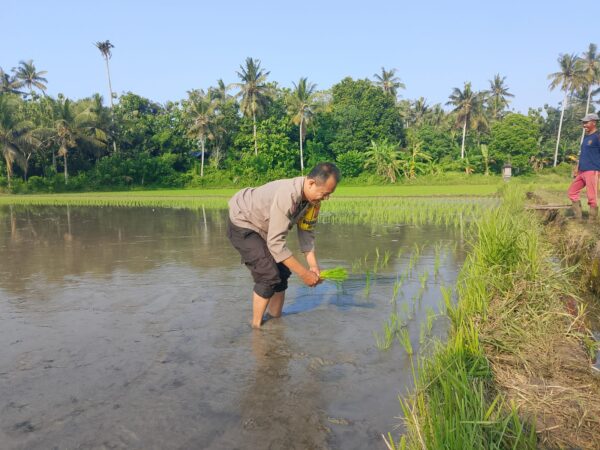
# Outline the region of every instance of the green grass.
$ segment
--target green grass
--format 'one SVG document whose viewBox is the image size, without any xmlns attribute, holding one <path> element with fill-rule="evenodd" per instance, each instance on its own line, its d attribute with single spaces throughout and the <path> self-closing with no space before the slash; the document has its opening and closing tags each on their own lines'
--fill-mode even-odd
<svg viewBox="0 0 600 450">
<path fill-rule="evenodd" d="M 144 201 L 152 199 L 162 206 L 168 199 L 188 200 L 194 202 L 200 199 L 228 199 L 240 189 L 236 188 L 204 188 L 202 189 L 170 189 L 75 193 L 18 195 L 0 194 L 0 204 L 59 204 L 63 202 L 71 204 L 78 202 L 85 204 L 95 201 L 106 203 L 112 201 L 117 205 L 124 199 L 131 201 Z M 331 198 L 360 197 L 412 197 L 435 196 L 489 196 L 496 193 L 500 185 L 465 185 L 433 186 L 392 185 L 378 186 L 345 186 L 341 184 Z"/>
<path fill-rule="evenodd" d="M 342 184 L 336 190 L 333 197 L 411 197 L 434 196 L 490 196 L 495 194 L 498 190 L 501 184 L 481 185 L 396 185 L 374 186 L 345 186 Z"/>
<path fill-rule="evenodd" d="M 521 202 L 522 193 L 511 188 L 505 189 L 502 207 L 487 210 L 473 230 L 473 248 L 463 267 L 457 283 L 458 302 L 454 304 L 450 299 L 449 289 L 444 295 L 448 315 L 451 320 L 450 336 L 445 344 L 438 341 L 432 354 L 421 359 L 413 395 L 401 402 L 408 431 L 400 446 L 387 439 L 389 448 L 473 449 L 536 448 L 535 428 L 523 422 L 515 406 L 507 404 L 503 395 L 495 390 L 491 368 L 479 336 L 480 322 L 485 321 L 489 303 L 494 293 L 509 291 L 515 281 L 515 272 L 531 279 L 538 279 L 542 273 L 542 252 L 538 251 L 538 231 L 532 224 L 532 218 L 524 214 Z"/>
</svg>

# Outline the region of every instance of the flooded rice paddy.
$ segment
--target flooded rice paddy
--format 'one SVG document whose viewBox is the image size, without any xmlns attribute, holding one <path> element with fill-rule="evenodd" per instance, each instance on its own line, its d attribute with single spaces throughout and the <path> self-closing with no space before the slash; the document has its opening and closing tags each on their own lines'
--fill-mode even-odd
<svg viewBox="0 0 600 450">
<path fill-rule="evenodd" d="M 320 224 L 317 230 L 317 249 L 322 267 L 347 266 L 351 277 L 341 286 L 326 282 L 314 288 L 304 287 L 296 277 L 292 277 L 282 318 L 268 321 L 260 332 L 249 329 L 252 280 L 225 236 L 226 212 L 143 208 L 1 207 L 0 216 L 0 440 L 3 449 L 248 449 L 350 449 L 385 448 L 380 435 L 399 432 L 400 396 L 412 386 L 410 357 L 396 339 L 387 350 L 379 350 L 375 339 L 384 337 L 384 325 L 395 307 L 416 353 L 432 339 L 445 333 L 446 321 L 436 316 L 442 301 L 440 287 L 453 285 L 464 256 L 461 227 L 390 224 L 383 226 Z M 296 250 L 296 237 L 292 232 L 289 243 Z"/>
</svg>

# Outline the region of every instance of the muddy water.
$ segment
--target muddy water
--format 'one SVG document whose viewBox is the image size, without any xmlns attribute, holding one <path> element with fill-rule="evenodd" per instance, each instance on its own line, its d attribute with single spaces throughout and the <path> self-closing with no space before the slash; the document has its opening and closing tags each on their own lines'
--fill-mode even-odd
<svg viewBox="0 0 600 450">
<path fill-rule="evenodd" d="M 179 210 L 95 208 L 4 208 L 0 209 L 0 447 L 4 449 L 242 449 L 350 449 L 383 448 L 381 433 L 398 432 L 399 398 L 411 387 L 410 360 L 397 341 L 387 352 L 376 349 L 373 332 L 380 332 L 390 313 L 393 287 L 397 274 L 406 272 L 413 246 L 427 244 L 398 297 L 398 308 L 410 303 L 415 316 L 407 323 L 415 349 L 419 349 L 419 331 L 427 306 L 437 310 L 441 297 L 439 285 L 453 283 L 463 258 L 459 231 L 433 227 L 319 225 L 317 243 L 322 266 L 355 266 L 356 271 L 341 288 L 329 283 L 308 289 L 292 278 L 282 319 L 268 321 L 261 332 L 249 329 L 251 279 L 225 237 L 225 213 Z M 385 251 L 390 252 L 387 267 L 376 269 L 366 290 L 366 268 L 374 272 L 376 247 L 383 262 Z M 442 249 L 439 275 L 434 277 L 434 243 Z M 416 300 L 423 272 L 430 273 L 421 301 Z M 445 324 L 440 318 L 434 322 L 433 334 L 443 335 Z"/>
</svg>

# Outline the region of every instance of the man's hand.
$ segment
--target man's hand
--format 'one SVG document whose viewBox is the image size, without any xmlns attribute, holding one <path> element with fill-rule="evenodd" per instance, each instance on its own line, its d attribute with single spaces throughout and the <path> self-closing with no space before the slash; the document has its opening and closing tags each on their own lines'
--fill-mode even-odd
<svg viewBox="0 0 600 450">
<path fill-rule="evenodd" d="M 309 270 L 314 273 L 319 277 L 319 280 L 317 284 L 319 284 L 323 282 L 324 280 L 320 278 L 320 268 L 317 266 L 311 266 Z"/>
<path fill-rule="evenodd" d="M 303 282 L 308 286 L 312 287 L 317 285 L 321 281 L 319 277 L 316 273 L 311 270 L 305 270 L 300 276 Z"/>
</svg>

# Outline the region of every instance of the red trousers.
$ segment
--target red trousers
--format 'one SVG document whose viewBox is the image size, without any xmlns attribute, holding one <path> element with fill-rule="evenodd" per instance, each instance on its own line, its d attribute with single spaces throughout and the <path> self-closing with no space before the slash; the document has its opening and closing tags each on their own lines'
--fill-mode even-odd
<svg viewBox="0 0 600 450">
<path fill-rule="evenodd" d="M 596 171 L 578 171 L 577 175 L 568 190 L 569 199 L 574 202 L 580 201 L 580 192 L 585 186 L 589 205 L 592 207 L 597 207 L 597 197 L 598 175 L 600 172 Z"/>
</svg>

